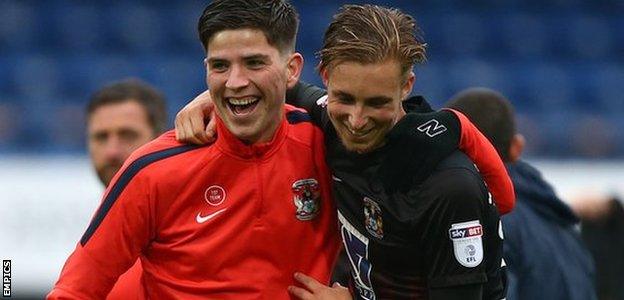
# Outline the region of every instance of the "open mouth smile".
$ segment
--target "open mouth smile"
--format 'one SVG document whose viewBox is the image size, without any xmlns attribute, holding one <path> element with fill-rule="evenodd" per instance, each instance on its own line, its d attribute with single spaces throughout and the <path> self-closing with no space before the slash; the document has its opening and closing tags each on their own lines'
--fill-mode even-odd
<svg viewBox="0 0 624 300">
<path fill-rule="evenodd" d="M 244 97 L 238 98 L 230 97 L 226 98 L 226 103 L 230 110 L 233 114 L 238 116 L 247 115 L 253 112 L 259 102 L 260 98 L 253 96 Z"/>
</svg>

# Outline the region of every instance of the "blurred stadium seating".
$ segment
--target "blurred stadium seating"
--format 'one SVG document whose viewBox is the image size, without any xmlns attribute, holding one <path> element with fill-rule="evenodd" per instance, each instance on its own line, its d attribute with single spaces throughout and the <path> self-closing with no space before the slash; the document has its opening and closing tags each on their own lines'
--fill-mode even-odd
<svg viewBox="0 0 624 300">
<path fill-rule="evenodd" d="M 516 106 L 520 117 L 520 131 L 530 138 L 528 155 L 545 157 L 610 158 L 624 156 L 624 3 L 619 0 L 521 0 L 436 0 L 365 1 L 398 7 L 415 16 L 420 24 L 429 47 L 429 61 L 416 69 L 418 78 L 414 93 L 424 94 L 438 107 L 460 89 L 476 85 L 498 89 L 508 96 Z M 84 148 L 84 106 L 91 92 L 107 82 L 127 77 L 139 77 L 161 88 L 168 96 L 171 115 L 205 87 L 202 49 L 197 39 L 195 25 L 205 1 L 135 1 L 2 0 L 0 4 L 0 153 L 81 153 Z M 314 55 L 321 45 L 322 34 L 332 15 L 344 1 L 293 1 L 300 11 L 302 21 L 298 47 L 307 59 L 303 79 L 320 84 L 314 69 L 317 61 Z"/>
</svg>

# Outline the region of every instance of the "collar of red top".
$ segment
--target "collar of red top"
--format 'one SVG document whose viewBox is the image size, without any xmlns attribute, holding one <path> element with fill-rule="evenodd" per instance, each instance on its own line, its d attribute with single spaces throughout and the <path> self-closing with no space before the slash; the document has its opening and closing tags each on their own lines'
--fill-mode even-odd
<svg viewBox="0 0 624 300">
<path fill-rule="evenodd" d="M 279 125 L 271 141 L 260 143 L 256 143 L 248 145 L 243 142 L 229 131 L 221 119 L 217 115 L 217 140 L 214 144 L 224 152 L 230 155 L 244 159 L 260 159 L 265 158 L 277 151 L 280 145 L 285 139 L 288 129 L 287 123 L 285 115 L 283 115 Z"/>
</svg>

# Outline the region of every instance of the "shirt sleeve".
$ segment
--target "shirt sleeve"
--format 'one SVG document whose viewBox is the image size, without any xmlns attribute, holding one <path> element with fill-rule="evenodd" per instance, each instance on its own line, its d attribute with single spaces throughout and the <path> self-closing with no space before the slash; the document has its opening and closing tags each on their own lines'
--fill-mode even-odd
<svg viewBox="0 0 624 300">
<path fill-rule="evenodd" d="M 323 89 L 314 85 L 301 81 L 299 81 L 295 86 L 287 91 L 286 98 L 286 103 L 307 110 L 313 122 L 314 123 L 319 126 L 325 131 L 327 126 L 331 126 L 327 114 L 326 108 L 327 102 L 326 91 Z"/>
<path fill-rule="evenodd" d="M 150 208 L 151 207 L 148 195 L 147 179 L 140 176 L 128 177 L 130 167 L 123 172 L 117 175 L 107 190 L 101 205 L 92 220 L 87 230 L 73 252 L 67 260 L 61 272 L 59 279 L 52 290 L 48 295 L 46 299 L 104 299 L 115 283 L 120 275 L 133 265 L 153 234 L 151 233 Z"/>
<path fill-rule="evenodd" d="M 422 231 L 422 244 L 424 248 L 424 258 L 429 288 L 440 288 L 454 286 L 476 284 L 482 284 L 487 281 L 486 266 L 486 255 L 491 255 L 485 251 L 483 236 L 492 232 L 484 233 L 486 217 L 484 210 L 484 206 L 487 201 L 485 187 L 480 184 L 476 174 L 469 170 L 461 168 L 454 168 L 437 172 L 423 184 L 424 188 L 423 193 L 424 199 L 428 199 L 428 217 L 418 226 Z"/>
<path fill-rule="evenodd" d="M 405 191 L 427 179 L 433 170 L 437 167 L 438 163 L 456 150 L 460 140 L 460 127 L 456 117 L 450 111 L 439 111 L 427 113 L 408 113 L 397 123 L 387 135 L 388 153 L 377 171 L 378 177 L 382 182 L 386 190 L 391 192 L 396 190 Z"/>
<path fill-rule="evenodd" d="M 513 209 L 515 202 L 515 196 L 512 182 L 502 161 L 496 150 L 488 140 L 465 115 L 456 110 L 450 109 L 445 109 L 453 112 L 457 117 L 461 125 L 461 136 L 459 144 L 459 149 L 470 157 L 470 158 L 477 166 L 493 197 L 500 214 L 504 214 L 508 213 Z"/>
</svg>

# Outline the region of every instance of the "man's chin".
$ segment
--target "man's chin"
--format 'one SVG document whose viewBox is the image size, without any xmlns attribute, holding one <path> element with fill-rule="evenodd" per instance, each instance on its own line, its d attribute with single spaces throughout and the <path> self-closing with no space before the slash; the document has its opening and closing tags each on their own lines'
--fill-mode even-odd
<svg viewBox="0 0 624 300">
<path fill-rule="evenodd" d="M 122 166 L 117 166 L 119 167 L 115 167 L 114 170 L 98 172 L 98 177 L 104 186 L 108 186 L 109 184 L 112 180 L 114 176 L 121 167 Z"/>
<path fill-rule="evenodd" d="M 98 177 L 101 183 L 106 187 L 107 187 L 112 179 L 112 176 L 104 175 L 102 175 L 98 174 Z"/>
<path fill-rule="evenodd" d="M 375 149 L 369 144 L 355 143 L 342 140 L 342 144 L 343 144 L 347 151 L 352 152 L 359 154 L 364 154 L 370 152 Z"/>
</svg>

